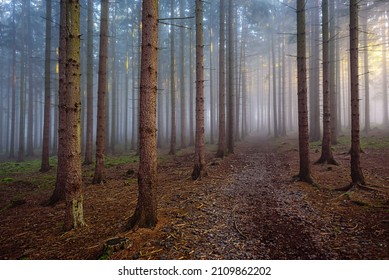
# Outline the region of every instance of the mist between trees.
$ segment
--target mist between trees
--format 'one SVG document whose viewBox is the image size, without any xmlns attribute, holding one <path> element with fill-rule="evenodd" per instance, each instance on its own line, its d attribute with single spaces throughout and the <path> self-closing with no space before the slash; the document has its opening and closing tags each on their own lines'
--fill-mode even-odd
<svg viewBox="0 0 389 280">
<path fill-rule="evenodd" d="M 389 3 L 385 1 L 302 1 L 273 0 L 229 1 L 160 0 L 157 7 L 158 49 L 156 104 L 157 147 L 172 154 L 201 140 L 201 136 L 196 136 L 196 115 L 203 114 L 197 125 L 203 124 L 203 142 L 218 145 L 218 156 L 234 152 L 234 143 L 254 132 L 266 133 L 274 138 L 297 132 L 299 127 L 299 113 L 306 113 L 307 120 L 302 118 L 311 141 L 321 141 L 324 131 L 331 132 L 330 143 L 336 143 L 338 135 L 361 128 L 366 135 L 374 127 L 389 124 L 388 109 L 387 55 L 389 16 Z M 2 66 L 0 70 L 0 153 L 2 158 L 20 161 L 42 155 L 42 171 L 49 170 L 48 157 L 61 153 L 60 141 L 79 141 L 66 138 L 67 125 L 61 124 L 61 114 L 72 110 L 79 111 L 80 135 L 80 146 L 83 163 L 93 164 L 96 140 L 103 136 L 105 140 L 97 149 L 97 155 L 138 152 L 142 122 L 140 104 L 142 49 L 142 2 L 133 0 L 107 1 L 50 1 L 31 0 L 9 1 L 5 0 L 0 3 L 0 62 Z M 79 75 L 79 99 L 71 104 L 61 98 L 61 83 L 69 70 L 69 51 L 62 60 L 68 62 L 61 71 L 60 5 L 66 2 L 79 10 L 79 30 L 74 31 L 79 38 L 79 60 L 74 75 Z M 296 62 L 299 58 L 306 67 L 305 78 L 306 104 L 300 108 L 300 85 L 297 79 L 300 70 Z M 357 4 L 357 21 L 354 30 L 360 38 L 353 47 L 350 37 L 350 10 Z M 299 57 L 296 12 L 305 17 L 300 34 L 305 38 L 305 49 Z M 359 115 L 360 125 L 352 125 L 352 114 Z M 356 49 L 356 61 L 352 62 L 350 52 Z M 98 78 L 104 69 L 106 77 L 103 81 Z M 107 26 L 103 28 L 105 4 Z M 358 112 L 352 111 L 352 104 L 358 104 Z M 200 3 L 202 16 L 196 20 Z M 201 37 L 197 28 L 200 24 L 203 33 Z M 205 106 L 196 109 L 196 101 Z M 304 4 L 299 11 L 297 3 Z M 103 180 L 95 176 L 96 183 Z M 204 41 L 199 46 L 199 37 Z M 100 64 L 104 58 L 106 66 Z M 70 18 L 69 7 L 66 16 Z"/>
</svg>

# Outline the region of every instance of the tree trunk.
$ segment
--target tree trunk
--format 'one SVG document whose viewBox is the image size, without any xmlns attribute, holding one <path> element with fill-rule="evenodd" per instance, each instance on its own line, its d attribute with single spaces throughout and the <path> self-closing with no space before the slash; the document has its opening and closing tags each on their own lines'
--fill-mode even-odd
<svg viewBox="0 0 389 280">
<path fill-rule="evenodd" d="M 81 163 L 81 141 L 80 124 L 81 113 L 80 84 L 80 4 L 78 0 L 68 0 L 67 21 L 67 64 L 66 68 L 67 82 L 66 135 L 67 142 L 65 143 L 64 152 L 65 157 L 68 162 L 68 167 L 66 176 L 65 195 L 65 210 L 64 231 L 85 226 L 83 214 L 82 176 Z"/>
<path fill-rule="evenodd" d="M 45 61 L 45 92 L 44 115 L 43 142 L 42 145 L 42 158 L 40 172 L 46 172 L 50 170 L 49 158 L 50 152 L 50 133 L 51 111 L 51 25 L 52 9 L 52 5 L 51 0 L 46 0 L 46 28 Z"/>
<path fill-rule="evenodd" d="M 116 151 L 117 135 L 117 101 L 118 97 L 117 86 L 117 49 L 116 45 L 117 45 L 116 39 L 117 34 L 116 19 L 116 3 L 114 3 L 113 8 L 114 9 L 113 14 L 112 29 L 111 46 L 112 54 L 111 52 L 112 58 L 112 73 L 111 84 L 112 82 L 111 93 L 111 131 L 110 136 L 111 134 L 110 149 L 111 153 L 114 155 Z"/>
<path fill-rule="evenodd" d="M 275 45 L 274 35 L 272 31 L 271 38 L 271 42 L 272 62 L 272 79 L 273 85 L 272 89 L 273 89 L 272 93 L 273 97 L 273 122 L 274 136 L 276 139 L 279 135 L 278 134 L 278 127 L 277 108 L 277 90 L 276 83 L 277 79 L 276 74 L 276 68 L 277 62 L 276 64 Z M 273 18 L 273 22 L 274 24 L 274 20 Z"/>
<path fill-rule="evenodd" d="M 386 36 L 387 31 L 387 27 L 383 27 L 382 29 L 383 35 L 382 53 L 383 67 L 383 80 L 382 84 L 383 88 L 383 123 L 386 127 L 389 123 L 388 100 L 388 89 L 387 68 L 387 34 Z"/>
<path fill-rule="evenodd" d="M 25 91 L 25 63 L 26 65 L 25 42 L 26 35 L 25 29 L 27 24 L 26 21 L 27 0 L 24 0 L 22 6 L 22 21 L 21 48 L 20 77 L 20 85 L 19 108 L 19 145 L 17 161 L 22 163 L 25 159 L 25 102 L 26 96 Z"/>
<path fill-rule="evenodd" d="M 158 0 L 143 0 L 142 19 L 142 24 L 143 28 L 142 33 L 141 68 L 140 103 L 140 121 L 139 125 L 140 141 L 139 145 L 140 159 L 138 177 L 138 183 L 139 191 L 138 200 L 135 212 L 130 219 L 128 226 L 129 228 L 140 227 L 155 228 L 157 221 L 157 195 L 156 191 L 157 185 L 157 159 L 156 136 L 156 109 L 157 87 L 158 83 L 157 79 L 158 63 Z"/>
<path fill-rule="evenodd" d="M 364 75 L 365 97 L 365 121 L 364 130 L 366 135 L 368 135 L 370 130 L 370 86 L 369 81 L 370 77 L 369 68 L 369 54 L 368 31 L 369 33 L 368 24 L 368 17 L 369 13 L 368 13 L 367 9 L 366 9 L 362 17 L 363 23 L 363 39 L 365 48 L 364 51 Z"/>
<path fill-rule="evenodd" d="M 322 0 L 322 26 L 323 54 L 323 128 L 322 151 L 321 156 L 317 163 L 325 163 L 338 165 L 333 156 L 331 146 L 331 129 L 330 124 L 331 120 L 330 109 L 329 83 L 330 76 L 329 73 L 329 30 L 328 0 Z"/>
<path fill-rule="evenodd" d="M 96 143 L 96 163 L 94 176 L 93 180 L 93 184 L 102 184 L 105 177 L 105 168 L 104 164 L 105 160 L 106 132 L 106 103 L 107 85 L 107 81 L 108 39 L 108 10 L 109 12 L 108 4 L 109 6 L 108 0 L 101 0 L 101 13 L 100 36 L 99 70 L 98 81 L 98 97 L 97 120 Z"/>
<path fill-rule="evenodd" d="M 34 63 L 32 62 L 33 56 L 33 51 L 32 53 L 33 46 L 33 42 L 32 33 L 33 35 L 31 20 L 31 1 L 29 0 L 27 4 L 27 24 L 28 28 L 27 29 L 27 40 L 28 62 L 28 98 L 27 121 L 27 144 L 26 155 L 34 158 L 34 137 L 33 139 L 34 133 L 34 90 L 33 69 Z M 35 132 L 38 132 L 38 129 L 35 129 Z"/>
<path fill-rule="evenodd" d="M 93 6 L 93 0 L 88 0 L 88 5 L 87 28 L 87 113 L 86 136 L 86 140 L 85 155 L 84 164 L 89 165 L 93 163 L 93 70 L 94 66 L 93 51 L 93 27 L 94 23 L 93 14 L 94 11 Z"/>
<path fill-rule="evenodd" d="M 175 66 L 176 66 L 175 57 L 175 31 L 174 20 L 172 20 L 171 23 L 171 35 L 170 39 L 171 43 L 171 75 L 170 80 L 171 102 L 171 128 L 170 149 L 169 154 L 171 155 L 175 155 L 176 153 L 176 136 L 177 132 L 176 125 L 176 76 L 175 78 L 176 73 Z M 174 17 L 175 1 L 171 0 L 171 17 Z"/>
<path fill-rule="evenodd" d="M 66 25 L 67 19 L 67 0 L 60 0 L 60 19 L 59 42 L 59 63 L 58 67 L 59 75 L 58 102 L 59 113 L 58 116 L 58 159 L 56 179 L 56 184 L 52 195 L 47 203 L 49 205 L 53 205 L 56 203 L 65 199 L 65 188 L 68 164 L 64 152 L 64 148 L 66 144 L 66 97 L 67 93 L 66 61 L 66 50 L 67 46 L 66 35 L 67 29 Z"/>
<path fill-rule="evenodd" d="M 180 76 L 180 91 L 181 119 L 181 132 L 180 130 L 181 138 L 181 148 L 185 148 L 186 146 L 186 121 L 187 117 L 186 108 L 186 101 L 185 78 L 185 29 L 181 27 L 180 32 L 180 40 L 181 44 L 180 57 L 180 63 L 181 67 Z M 180 0 L 180 17 L 184 18 L 185 10 L 185 0 Z"/>
<path fill-rule="evenodd" d="M 351 154 L 351 169 L 352 185 L 365 184 L 364 176 L 363 175 L 360 164 L 360 150 L 361 152 L 360 143 L 360 126 L 359 99 L 359 72 L 358 65 L 359 59 L 358 50 L 358 26 L 358 20 L 359 0 L 350 0 L 350 56 L 351 92 L 351 108 L 352 128 L 351 135 L 352 133 Z"/>
<path fill-rule="evenodd" d="M 297 0 L 297 58 L 298 80 L 298 112 L 299 134 L 299 148 L 300 168 L 298 177 L 302 181 L 309 183 L 313 183 L 313 179 L 311 176 L 309 153 L 309 140 L 308 121 L 307 98 L 306 62 L 306 43 L 305 20 L 305 0 Z"/>
<path fill-rule="evenodd" d="M 189 70 L 190 74 L 189 77 L 190 81 L 189 82 L 189 92 L 190 97 L 189 106 L 189 134 L 190 132 L 189 141 L 189 145 L 192 146 L 194 145 L 194 137 L 195 139 L 194 132 L 195 128 L 194 121 L 194 80 L 193 59 L 193 55 L 194 57 L 193 50 L 193 33 L 194 33 L 191 28 L 190 35 L 190 49 Z"/>
<path fill-rule="evenodd" d="M 227 143 L 228 153 L 234 154 L 234 138 L 235 134 L 234 130 L 235 122 L 235 99 L 234 95 L 235 91 L 235 77 L 234 73 L 235 69 L 234 64 L 234 40 L 233 42 L 234 34 L 234 0 L 229 0 L 228 23 L 228 83 L 228 89 L 227 87 L 228 95 L 228 134 Z"/>
<path fill-rule="evenodd" d="M 340 93 L 336 91 L 336 75 L 340 74 L 336 72 L 336 67 L 337 63 L 336 59 L 336 55 L 339 51 L 339 49 L 335 51 L 336 41 L 340 41 L 336 37 L 336 24 L 335 1 L 329 1 L 329 6 L 330 12 L 329 16 L 332 20 L 329 21 L 329 29 L 330 35 L 329 50 L 330 72 L 329 90 L 330 98 L 331 130 L 331 141 L 333 145 L 337 144 L 338 126 L 338 116 L 337 112 L 339 104 L 337 104 L 337 98 Z"/>
<path fill-rule="evenodd" d="M 15 129 L 16 121 L 16 48 L 17 50 L 16 41 L 16 22 L 15 20 L 16 16 L 15 5 L 15 1 L 13 1 L 12 4 L 13 9 L 12 30 L 12 43 L 13 47 L 12 54 L 12 97 L 11 105 L 12 103 L 11 110 L 11 122 L 10 143 L 9 158 L 12 159 L 15 157 L 15 139 L 16 127 Z"/>
<path fill-rule="evenodd" d="M 202 0 L 196 0 L 196 126 L 195 149 L 195 153 L 194 168 L 192 174 L 192 179 L 196 180 L 203 177 L 207 175 L 206 168 L 205 152 L 204 141 L 204 48 L 203 25 L 203 4 Z"/>
<path fill-rule="evenodd" d="M 219 131 L 218 148 L 216 156 L 220 158 L 223 158 L 226 152 L 226 122 L 225 124 L 226 118 L 226 108 L 225 100 L 226 96 L 225 83 L 226 72 L 225 65 L 225 0 L 220 0 L 220 31 L 219 64 Z"/>
<path fill-rule="evenodd" d="M 310 1 L 312 6 L 311 7 L 311 50 L 310 69 L 309 106 L 310 120 L 309 125 L 310 137 L 310 141 L 319 141 L 321 136 L 320 129 L 320 105 L 319 101 L 320 89 L 320 65 L 319 67 L 320 59 L 320 52 L 319 48 L 320 34 L 319 28 L 320 26 L 319 5 L 320 5 L 318 0 L 313 0 L 315 1 Z"/>
</svg>

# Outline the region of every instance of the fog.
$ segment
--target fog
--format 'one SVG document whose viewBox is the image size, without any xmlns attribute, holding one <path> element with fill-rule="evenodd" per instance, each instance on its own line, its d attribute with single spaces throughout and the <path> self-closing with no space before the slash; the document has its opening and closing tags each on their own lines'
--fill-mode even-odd
<svg viewBox="0 0 389 280">
<path fill-rule="evenodd" d="M 226 28 L 226 42 L 220 42 L 220 1 L 204 2 L 205 81 L 205 135 L 207 143 L 216 144 L 218 140 L 219 96 L 219 52 L 221 44 L 233 47 L 234 68 L 226 68 L 226 87 L 231 76 L 234 90 L 235 105 L 235 140 L 238 141 L 251 133 L 259 132 L 276 138 L 297 132 L 296 1 L 249 0 L 243 1 L 233 1 L 233 14 L 227 14 Z M 1 0 L 0 5 L 0 66 L 0 154 L 2 158 L 16 159 L 19 152 L 30 158 L 40 155 L 43 141 L 45 72 L 46 23 L 51 25 L 50 60 L 50 91 L 51 99 L 50 150 L 52 155 L 56 155 L 58 122 L 58 65 L 59 1 L 52 1 L 52 17 L 46 18 L 46 1 L 32 0 L 7 1 Z M 168 151 L 174 145 L 177 150 L 194 144 L 195 69 L 195 32 L 194 23 L 195 1 L 183 0 L 159 0 L 159 50 L 158 127 L 158 147 Z M 140 1 L 121 0 L 110 2 L 107 117 L 107 152 L 117 154 L 136 150 L 138 139 L 138 118 L 141 16 Z M 389 12 L 389 3 L 385 1 L 360 1 L 359 28 L 359 54 L 361 128 L 367 134 L 372 129 L 388 125 L 388 80 L 387 63 Z M 350 101 L 349 32 L 349 10 L 348 1 L 333 0 L 330 9 L 330 67 L 331 71 L 330 92 L 336 102 L 331 104 L 336 113 L 331 120 L 337 124 L 336 135 L 349 134 L 351 120 Z M 321 0 L 306 1 L 306 26 L 310 136 L 312 141 L 320 140 L 322 128 L 322 57 Z M 89 7 L 86 0 L 81 0 L 81 40 L 82 147 L 84 152 L 86 144 L 87 108 L 87 71 L 93 71 L 93 144 L 96 131 L 98 59 L 99 51 L 100 4 L 95 0 L 93 7 Z M 93 8 L 93 68 L 88 70 L 87 63 L 87 11 Z M 232 21 L 233 30 L 227 30 L 229 21 Z"/>
</svg>

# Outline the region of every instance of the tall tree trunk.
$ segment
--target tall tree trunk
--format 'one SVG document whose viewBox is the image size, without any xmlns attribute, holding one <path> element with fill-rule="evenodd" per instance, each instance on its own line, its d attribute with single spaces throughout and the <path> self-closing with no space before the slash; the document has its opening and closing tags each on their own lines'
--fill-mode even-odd
<svg viewBox="0 0 389 280">
<path fill-rule="evenodd" d="M 383 27 L 382 29 L 383 35 L 382 56 L 383 64 L 383 80 L 382 84 L 383 90 L 383 124 L 388 126 L 389 122 L 388 101 L 388 83 L 387 72 L 388 74 L 387 67 L 387 34 L 386 36 L 387 31 L 387 27 Z"/>
<path fill-rule="evenodd" d="M 336 39 L 336 20 L 335 5 L 335 1 L 329 1 L 329 16 L 332 20 L 329 21 L 329 29 L 330 35 L 329 50 L 330 72 L 330 80 L 329 89 L 330 99 L 331 129 L 331 141 L 333 145 L 337 144 L 338 126 L 338 115 L 337 113 L 339 104 L 337 104 L 337 98 L 340 93 L 336 91 L 336 75 L 339 75 L 336 72 L 336 67 L 337 63 L 336 58 L 336 53 L 340 51 L 336 49 L 336 41 L 340 41 Z"/>
<path fill-rule="evenodd" d="M 32 50 L 33 48 L 33 42 L 32 33 L 33 35 L 31 20 L 31 1 L 29 0 L 27 4 L 27 40 L 28 62 L 28 98 L 27 121 L 27 144 L 26 155 L 34 157 L 34 137 L 33 139 L 34 133 L 34 90 L 33 71 L 33 67 L 34 63 L 32 62 L 33 56 Z M 35 131 L 38 132 L 37 128 Z"/>
<path fill-rule="evenodd" d="M 298 112 L 299 134 L 299 150 L 300 168 L 298 177 L 302 181 L 309 183 L 313 183 L 313 179 L 311 175 L 311 170 L 309 156 L 309 142 L 308 119 L 307 101 L 306 58 L 306 43 L 305 20 L 305 0 L 297 0 L 297 58 L 298 80 Z"/>
<path fill-rule="evenodd" d="M 50 133 L 51 111 L 51 25 L 52 9 L 52 5 L 51 0 L 46 0 L 46 25 L 45 64 L 45 93 L 44 116 L 43 141 L 42 146 L 42 158 L 40 172 L 46 172 L 50 170 L 49 158 L 50 150 Z"/>
<path fill-rule="evenodd" d="M 235 131 L 235 95 L 234 97 L 235 91 L 235 77 L 234 73 L 235 69 L 234 62 L 234 39 L 233 41 L 234 35 L 234 0 L 229 0 L 228 21 L 228 82 L 228 89 L 227 87 L 228 95 L 228 134 L 227 143 L 228 153 L 233 154 L 235 145 L 234 141 Z"/>
<path fill-rule="evenodd" d="M 93 180 L 93 184 L 102 184 L 105 177 L 105 168 L 104 164 L 105 160 L 106 134 L 106 105 L 107 83 L 107 71 L 108 49 L 108 10 L 109 12 L 108 4 L 109 6 L 108 0 L 101 0 L 100 46 L 99 61 L 98 86 L 97 130 L 96 133 L 96 163 L 94 176 Z"/>
<path fill-rule="evenodd" d="M 117 46 L 117 42 L 116 11 L 116 3 L 114 3 L 113 19 L 112 24 L 113 28 L 111 40 L 112 60 L 112 76 L 111 81 L 112 85 L 111 90 L 111 128 L 111 133 L 110 150 L 113 155 L 116 151 L 117 135 L 117 102 L 118 98 L 117 85 L 117 49 L 116 44 Z"/>
<path fill-rule="evenodd" d="M 171 75 L 170 79 L 171 103 L 171 128 L 170 149 L 169 154 L 171 155 L 175 155 L 176 153 L 176 136 L 177 132 L 176 125 L 176 76 L 175 78 L 176 73 L 175 66 L 176 66 L 175 55 L 175 31 L 174 20 L 172 20 L 171 23 L 171 35 L 170 39 L 171 43 Z M 176 0 L 171 0 L 171 17 L 174 17 L 175 1 Z"/>
<path fill-rule="evenodd" d="M 67 64 L 66 68 L 67 82 L 66 135 L 66 143 L 64 149 L 64 153 L 65 157 L 68 162 L 68 167 L 66 176 L 65 195 L 65 210 L 64 231 L 85 226 L 83 211 L 82 178 L 81 161 L 81 136 L 80 129 L 81 125 L 80 121 L 81 117 L 80 78 L 80 6 L 79 0 L 68 0 L 67 21 Z"/>
<path fill-rule="evenodd" d="M 141 68 L 140 103 L 140 121 L 139 125 L 140 141 L 139 145 L 140 159 L 138 177 L 139 194 L 136 209 L 128 224 L 128 228 L 140 227 L 155 228 L 157 221 L 157 158 L 156 135 L 156 111 L 157 87 L 158 83 L 157 79 L 158 63 L 158 0 L 143 0 L 142 19 L 142 24 L 143 28 L 142 33 Z"/>
<path fill-rule="evenodd" d="M 52 205 L 65 199 L 65 188 L 68 164 L 68 161 L 66 160 L 64 147 L 65 147 L 67 139 L 66 138 L 66 98 L 67 94 L 66 57 L 67 42 L 66 37 L 67 28 L 66 24 L 67 20 L 67 0 L 60 0 L 60 17 L 59 40 L 59 63 L 58 67 L 59 75 L 58 102 L 59 113 L 58 116 L 58 161 L 55 188 L 47 204 Z"/>
<path fill-rule="evenodd" d="M 363 31 L 364 51 L 364 75 L 365 97 L 365 121 L 364 130 L 366 135 L 368 135 L 370 130 L 370 86 L 369 81 L 370 77 L 369 68 L 369 53 L 368 32 L 369 32 L 368 25 L 368 18 L 369 14 L 367 9 L 366 9 L 362 16 L 363 24 L 362 29 L 363 27 Z"/>
<path fill-rule="evenodd" d="M 321 156 L 317 163 L 325 163 L 338 165 L 333 156 L 331 146 L 331 129 L 330 124 L 331 120 L 330 109 L 329 83 L 330 76 L 329 73 L 329 23 L 328 4 L 328 0 L 322 0 L 322 26 L 323 54 L 323 128 L 322 151 Z"/>
<path fill-rule="evenodd" d="M 13 47 L 12 54 L 12 98 L 11 105 L 12 103 L 11 110 L 11 129 L 9 154 L 9 158 L 13 159 L 15 156 L 15 139 L 16 127 L 15 129 L 16 123 L 16 48 L 17 50 L 16 41 L 16 24 L 15 17 L 16 19 L 15 1 L 13 1 L 12 4 L 13 9 L 12 30 L 12 43 Z"/>
<path fill-rule="evenodd" d="M 25 159 L 25 101 L 26 97 L 25 88 L 25 72 L 26 56 L 25 51 L 26 35 L 25 29 L 27 24 L 26 21 L 27 0 L 23 0 L 22 9 L 22 21 L 21 48 L 20 77 L 20 81 L 19 112 L 19 143 L 18 156 L 17 161 L 22 163 Z"/>
<path fill-rule="evenodd" d="M 278 126 L 277 107 L 277 90 L 276 83 L 277 79 L 276 74 L 276 67 L 277 63 L 276 62 L 275 47 L 274 32 L 272 32 L 271 37 L 271 43 L 272 63 L 272 76 L 273 88 L 272 86 L 273 92 L 272 91 L 273 99 L 273 122 L 274 136 L 276 139 L 279 135 L 278 134 Z M 273 24 L 274 22 L 274 17 L 273 19 Z"/>
<path fill-rule="evenodd" d="M 136 58 L 135 51 L 136 51 L 135 44 L 135 30 L 133 27 L 132 32 L 131 48 L 132 58 L 131 62 L 132 76 L 132 95 L 131 93 L 132 99 L 132 120 L 131 129 L 132 127 L 131 134 L 131 150 L 136 150 L 136 128 L 137 130 L 136 123 L 137 118 L 136 114 L 137 110 L 136 105 L 136 86 L 138 83 L 136 80 L 136 74 L 137 66 L 135 62 L 135 56 Z M 140 29 L 139 27 L 139 31 L 140 33 Z"/>
<path fill-rule="evenodd" d="M 361 152 L 360 143 L 360 129 L 359 96 L 359 67 L 358 69 L 359 56 L 358 52 L 359 52 L 358 46 L 359 42 L 358 37 L 359 33 L 358 28 L 358 20 L 359 0 L 350 0 L 350 52 L 351 96 L 351 108 L 352 128 L 351 135 L 352 133 L 351 154 L 351 169 L 352 185 L 365 184 L 364 176 L 363 175 L 360 164 L 360 150 Z"/>
<path fill-rule="evenodd" d="M 93 27 L 94 23 L 93 14 L 94 10 L 93 7 L 93 0 L 88 0 L 88 5 L 87 28 L 87 109 L 86 140 L 85 155 L 84 164 L 89 165 L 93 163 L 93 70 L 94 66 L 93 49 Z"/>
<path fill-rule="evenodd" d="M 192 174 L 192 179 L 196 180 L 203 177 L 207 175 L 206 166 L 205 154 L 204 133 L 204 48 L 203 25 L 203 4 L 202 0 L 196 0 L 196 130 L 195 153 L 194 168 Z"/>
<path fill-rule="evenodd" d="M 180 63 L 181 67 L 180 76 L 180 94 L 181 116 L 181 132 L 180 130 L 181 138 L 181 148 L 185 148 L 186 146 L 186 122 L 187 118 L 186 105 L 186 101 L 185 78 L 185 32 L 184 28 L 180 28 L 180 40 L 181 44 L 180 57 Z M 185 10 L 185 0 L 180 0 L 180 17 L 184 18 Z"/>
<path fill-rule="evenodd" d="M 320 105 L 319 101 L 320 89 L 320 52 L 319 48 L 320 34 L 319 28 L 320 26 L 319 5 L 319 0 L 313 0 L 315 1 L 310 1 L 312 5 L 311 7 L 311 50 L 310 69 L 309 106 L 310 120 L 309 124 L 310 138 L 311 141 L 319 141 L 321 136 L 320 129 Z"/>
<path fill-rule="evenodd" d="M 215 109 L 214 111 L 215 104 L 214 87 L 213 60 L 214 54 L 213 33 L 213 19 L 211 15 L 210 17 L 210 29 L 209 33 L 210 47 L 209 55 L 210 71 L 210 90 L 209 92 L 210 96 L 209 100 L 210 116 L 210 143 L 213 144 L 215 143 L 215 126 L 214 128 L 215 120 Z M 211 3 L 211 13 L 213 12 L 212 7 L 213 9 L 212 1 Z"/>
<path fill-rule="evenodd" d="M 194 57 L 193 50 L 193 33 L 194 33 L 191 28 L 190 35 L 190 47 L 189 72 L 189 80 L 190 78 L 189 85 L 189 100 L 190 98 L 189 105 L 189 136 L 189 145 L 192 146 L 194 145 L 195 138 L 194 134 L 195 130 L 194 119 L 194 84 L 193 55 Z"/>
<path fill-rule="evenodd" d="M 225 0 L 220 0 L 220 41 L 219 46 L 220 44 L 219 51 L 219 131 L 218 148 L 216 156 L 220 158 L 223 158 L 226 152 L 226 107 L 225 101 L 226 97 L 225 80 L 226 76 L 225 55 Z"/>
</svg>

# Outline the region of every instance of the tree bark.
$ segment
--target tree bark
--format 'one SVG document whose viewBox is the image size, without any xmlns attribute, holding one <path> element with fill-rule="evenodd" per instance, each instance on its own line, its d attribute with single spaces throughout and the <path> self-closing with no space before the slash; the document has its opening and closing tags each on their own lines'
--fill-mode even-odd
<svg viewBox="0 0 389 280">
<path fill-rule="evenodd" d="M 308 119 L 307 101 L 306 58 L 306 43 L 305 20 L 305 0 L 297 0 L 297 58 L 298 80 L 298 112 L 299 134 L 299 150 L 300 168 L 298 176 L 300 180 L 311 184 L 314 183 L 311 174 L 309 155 L 309 142 Z"/>
<path fill-rule="evenodd" d="M 181 67 L 180 76 L 180 90 L 181 120 L 181 129 L 180 133 L 181 137 L 181 147 L 182 149 L 186 147 L 186 122 L 187 118 L 186 107 L 186 101 L 185 78 L 185 29 L 181 27 L 180 32 L 180 40 L 181 44 L 180 57 L 180 63 Z M 185 10 L 185 0 L 180 0 L 180 17 L 184 18 Z"/>
<path fill-rule="evenodd" d="M 365 181 L 360 164 L 360 129 L 359 96 L 359 70 L 358 66 L 359 58 L 359 50 L 358 46 L 359 42 L 358 37 L 359 33 L 358 28 L 358 20 L 359 0 L 350 0 L 350 63 L 351 85 L 351 108 L 352 128 L 351 135 L 352 133 L 351 154 L 351 169 L 352 185 L 365 184 Z"/>
<path fill-rule="evenodd" d="M 234 139 L 235 133 L 235 84 L 235 77 L 234 73 L 235 69 L 234 62 L 234 40 L 233 42 L 234 34 L 234 0 L 229 0 L 228 21 L 228 89 L 227 87 L 228 95 L 228 131 L 227 146 L 229 154 L 234 154 L 234 149 L 235 143 Z"/>
<path fill-rule="evenodd" d="M 21 51 L 20 74 L 20 85 L 19 108 L 19 144 L 17 161 L 22 163 L 25 159 L 25 101 L 26 97 L 25 88 L 25 68 L 26 60 L 25 47 L 26 35 L 25 29 L 27 26 L 26 19 L 26 15 L 27 5 L 26 0 L 24 0 L 22 6 L 22 21 L 21 44 L 21 48 L 20 53 Z"/>
<path fill-rule="evenodd" d="M 142 19 L 142 40 L 141 63 L 140 108 L 140 121 L 139 125 L 140 141 L 139 145 L 140 159 L 138 177 L 138 183 L 139 191 L 138 200 L 135 212 L 130 219 L 128 226 L 129 228 L 140 227 L 155 228 L 157 221 L 157 195 L 156 191 L 157 185 L 157 158 L 156 135 L 156 110 L 157 88 L 158 83 L 157 79 L 158 63 L 158 0 L 143 0 Z"/>
<path fill-rule="evenodd" d="M 175 78 L 176 73 L 175 66 L 176 66 L 175 55 L 175 31 L 174 20 L 172 20 L 171 23 L 172 24 L 171 29 L 171 39 L 170 37 L 171 43 L 171 76 L 170 80 L 171 102 L 171 130 L 170 145 L 170 149 L 169 154 L 171 155 L 175 155 L 176 153 L 176 137 L 177 132 L 176 125 L 176 76 Z M 171 0 L 171 16 L 174 17 L 174 9 L 175 1 Z"/>
<path fill-rule="evenodd" d="M 66 35 L 67 29 L 66 25 L 67 19 L 67 0 L 60 0 L 60 19 L 59 42 L 59 63 L 58 67 L 59 75 L 58 102 L 59 113 L 58 116 L 58 161 L 55 188 L 52 195 L 46 205 L 53 205 L 56 203 L 65 199 L 65 179 L 67 175 L 68 162 L 66 159 L 64 152 L 64 148 L 66 144 L 66 96 L 67 92 L 66 62 L 66 52 L 67 46 Z"/>
<path fill-rule="evenodd" d="M 40 172 L 46 172 L 50 170 L 49 158 L 50 152 L 50 133 L 51 111 L 51 26 L 52 8 L 52 4 L 51 0 L 46 0 L 46 24 L 45 57 L 45 92 L 44 115 L 43 140 L 42 147 L 42 158 Z"/>
<path fill-rule="evenodd" d="M 85 226 L 83 211 L 82 178 L 81 161 L 81 136 L 80 129 L 81 125 L 80 120 L 81 116 L 80 75 L 80 5 L 79 0 L 68 0 L 67 13 L 67 60 L 66 70 L 67 80 L 66 137 L 67 142 L 65 143 L 64 152 L 65 157 L 68 162 L 68 167 L 66 176 L 65 195 L 65 210 L 64 231 Z"/>
<path fill-rule="evenodd" d="M 310 39 L 311 37 L 310 71 L 310 76 L 309 83 L 310 81 L 309 92 L 309 113 L 310 119 L 309 124 L 310 138 L 310 142 L 319 141 L 321 137 L 320 126 L 320 105 L 319 101 L 320 89 L 320 68 L 319 64 L 320 60 L 320 52 L 319 48 L 320 34 L 319 28 L 320 24 L 319 7 L 319 0 L 313 0 L 315 1 L 310 1 L 312 6 L 311 7 L 311 32 Z"/>
<path fill-rule="evenodd" d="M 88 0 L 88 5 L 87 28 L 87 113 L 86 136 L 86 140 L 85 155 L 84 164 L 89 165 L 93 163 L 93 70 L 94 66 L 93 51 L 93 27 L 94 23 L 93 14 L 93 0 Z"/>
<path fill-rule="evenodd" d="M 226 74 L 225 63 L 225 0 L 220 0 L 220 31 L 219 64 L 219 131 L 218 148 L 216 156 L 220 158 L 223 158 L 226 152 L 226 108 L 225 100 L 226 96 L 225 81 Z"/>
<path fill-rule="evenodd" d="M 368 18 L 369 14 L 367 9 L 366 9 L 362 16 L 363 24 L 362 29 L 363 27 L 363 39 L 365 48 L 364 51 L 364 78 L 365 94 L 364 98 L 365 104 L 365 120 L 364 129 L 365 135 L 368 135 L 370 130 L 370 86 L 369 81 L 370 77 L 369 68 L 369 52 L 368 31 L 369 31 L 368 26 Z"/>
<path fill-rule="evenodd" d="M 202 0 L 196 0 L 196 126 L 195 149 L 195 153 L 194 168 L 192 174 L 192 179 L 196 180 L 203 177 L 207 175 L 206 168 L 204 141 L 204 48 L 203 25 L 203 4 Z"/>
<path fill-rule="evenodd" d="M 331 122 L 330 107 L 329 84 L 329 80 L 330 76 L 329 71 L 329 27 L 328 0 L 322 0 L 322 26 L 323 54 L 323 130 L 322 149 L 321 156 L 317 163 L 326 163 L 331 164 L 338 165 L 333 156 L 331 146 L 331 128 L 330 124 Z"/>
<path fill-rule="evenodd" d="M 99 58 L 98 93 L 97 123 L 96 140 L 96 163 L 94 176 L 93 180 L 93 184 L 102 184 L 105 177 L 105 168 L 104 164 L 105 160 L 106 134 L 106 106 L 107 84 L 107 71 L 108 49 L 108 10 L 109 12 L 108 4 L 109 6 L 108 0 L 101 0 L 101 13 L 100 36 L 100 51 Z"/>
<path fill-rule="evenodd" d="M 336 76 L 340 73 L 336 73 L 336 65 L 337 67 L 336 55 L 339 51 L 339 49 L 336 50 L 336 42 L 339 41 L 336 37 L 336 20 L 335 5 L 335 1 L 329 1 L 329 15 L 332 20 L 329 21 L 329 28 L 330 36 L 329 49 L 330 71 L 329 91 L 330 97 L 330 103 L 331 125 L 331 141 L 333 145 L 337 144 L 338 126 L 338 106 L 341 106 L 337 102 L 338 97 L 339 93 L 336 89 Z"/>
</svg>

